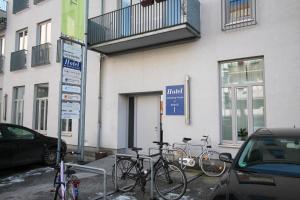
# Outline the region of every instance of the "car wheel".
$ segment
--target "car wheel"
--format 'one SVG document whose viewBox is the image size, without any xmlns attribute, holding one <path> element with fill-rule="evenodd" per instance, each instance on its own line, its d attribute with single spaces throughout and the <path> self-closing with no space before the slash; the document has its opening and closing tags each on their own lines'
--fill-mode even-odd
<svg viewBox="0 0 300 200">
<path fill-rule="evenodd" d="M 54 149 L 47 149 L 45 150 L 44 159 L 44 163 L 47 165 L 55 165 L 56 163 L 56 149 L 52 148 Z"/>
</svg>

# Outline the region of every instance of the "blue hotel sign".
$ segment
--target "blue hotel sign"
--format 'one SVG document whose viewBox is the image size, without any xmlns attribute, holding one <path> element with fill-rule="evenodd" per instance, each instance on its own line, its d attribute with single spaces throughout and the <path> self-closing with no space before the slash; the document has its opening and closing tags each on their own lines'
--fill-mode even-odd
<svg viewBox="0 0 300 200">
<path fill-rule="evenodd" d="M 167 86 L 166 89 L 166 115 L 184 115 L 184 85 L 177 85 L 173 86 Z"/>
</svg>

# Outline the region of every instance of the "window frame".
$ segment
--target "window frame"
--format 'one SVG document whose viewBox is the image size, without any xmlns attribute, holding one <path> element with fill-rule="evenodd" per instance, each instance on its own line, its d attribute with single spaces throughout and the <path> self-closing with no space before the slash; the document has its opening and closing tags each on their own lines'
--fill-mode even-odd
<svg viewBox="0 0 300 200">
<path fill-rule="evenodd" d="M 5 39 L 5 35 L 1 35 L 0 38 L 0 56 L 5 56 L 5 41 L 6 43 Z"/>
<path fill-rule="evenodd" d="M 16 51 L 28 50 L 28 38 L 29 34 L 28 32 L 28 28 L 23 28 L 25 29 L 22 29 L 16 32 Z M 22 41 L 23 40 L 22 44 L 23 44 L 21 48 L 20 44 L 21 45 L 20 33 L 23 33 L 24 36 L 21 36 L 23 37 Z M 25 49 L 25 45 L 26 43 L 26 47 Z M 25 32 L 27 34 L 25 35 Z M 28 37 L 24 37 L 26 36 L 27 36 Z"/>
<path fill-rule="evenodd" d="M 264 121 L 265 127 L 267 123 L 266 116 L 267 107 L 266 102 L 265 77 L 264 56 L 258 56 L 254 57 L 250 57 L 235 59 L 227 60 L 223 60 L 218 62 L 219 90 L 219 121 L 220 129 L 219 127 L 220 145 L 235 145 L 239 146 L 245 142 L 238 139 L 237 127 L 236 112 L 236 88 L 247 88 L 248 92 L 247 102 L 248 116 L 248 138 L 254 132 L 254 128 L 253 107 L 253 86 L 262 86 L 264 94 Z M 261 83 L 255 82 L 257 83 L 235 84 L 223 84 L 222 77 L 222 64 L 227 63 L 233 62 L 246 61 L 254 60 L 257 59 L 262 59 L 262 66 L 261 66 L 263 82 Z M 223 107 L 222 100 L 222 88 L 228 88 L 232 91 L 231 105 L 232 133 L 232 140 L 223 140 L 223 120 L 222 111 Z"/>
<path fill-rule="evenodd" d="M 62 136 L 72 136 L 73 132 L 73 130 L 74 120 L 72 119 L 61 119 L 61 125 L 62 123 L 61 127 L 62 131 Z M 63 121 L 66 120 L 66 128 L 64 131 L 63 126 Z M 69 131 L 70 126 L 69 121 L 71 121 L 71 131 Z"/>
<path fill-rule="evenodd" d="M 37 45 L 47 44 L 47 43 L 51 44 L 52 40 L 52 21 L 53 20 L 50 19 L 46 20 L 37 24 Z M 46 24 L 45 39 L 46 37 L 45 42 L 42 43 L 42 37 L 41 39 L 42 35 L 42 26 Z M 50 24 L 50 35 L 48 35 L 48 24 Z M 48 40 L 49 38 L 49 42 Z"/>
<path fill-rule="evenodd" d="M 15 86 L 17 87 L 13 87 L 12 104 L 12 111 L 11 120 L 13 124 L 19 125 L 23 125 L 24 119 L 24 104 L 25 100 L 24 102 L 25 90 L 25 86 Z M 16 93 L 18 89 L 21 89 L 19 88 L 24 88 L 23 97 L 24 98 L 20 99 L 15 98 Z M 17 117 L 17 113 L 16 113 L 19 109 L 18 110 L 19 106 L 19 105 L 20 101 L 22 104 L 22 108 L 21 112 L 22 110 L 21 117 L 22 115 L 21 124 L 20 121 L 18 121 Z M 17 103 L 17 107 L 15 109 L 15 103 Z"/>
<path fill-rule="evenodd" d="M 45 135 L 47 135 L 48 125 L 49 104 L 49 83 L 40 83 L 34 85 L 34 97 L 33 106 L 34 110 L 33 115 L 33 130 L 34 130 Z M 47 97 L 37 97 L 38 88 L 42 86 L 47 86 L 48 90 L 48 94 Z M 40 126 L 41 118 L 41 104 L 40 104 L 43 100 L 46 104 L 44 106 L 45 108 L 43 118 L 44 118 L 44 122 L 43 125 L 44 129 L 42 131 Z M 36 107 L 37 103 L 38 100 L 39 102 L 39 108 Z M 39 113 L 37 114 L 37 108 Z M 35 118 L 39 117 L 38 118 L 38 119 Z M 37 130 L 36 128 L 37 126 Z"/>
<path fill-rule="evenodd" d="M 224 31 L 242 27 L 249 26 L 257 24 L 257 4 L 256 0 L 221 0 L 221 7 L 222 15 L 221 13 L 222 20 L 221 18 L 222 26 L 222 30 Z M 241 2 L 240 3 L 240 8 L 238 9 L 238 13 L 236 10 L 236 16 L 240 13 L 240 17 L 234 17 L 237 19 L 231 19 L 231 14 L 232 12 L 230 11 L 231 7 L 231 1 Z M 241 7 L 243 1 L 247 1 L 250 7 L 246 10 L 250 10 L 250 15 L 246 16 L 246 15 L 241 16 L 241 14 L 247 9 L 242 9 L 242 5 Z"/>
</svg>

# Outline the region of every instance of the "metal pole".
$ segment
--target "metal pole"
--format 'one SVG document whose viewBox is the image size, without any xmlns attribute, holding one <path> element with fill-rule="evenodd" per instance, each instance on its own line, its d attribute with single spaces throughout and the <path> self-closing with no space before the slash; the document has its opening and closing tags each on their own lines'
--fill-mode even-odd
<svg viewBox="0 0 300 200">
<path fill-rule="evenodd" d="M 59 90 L 59 94 L 58 101 L 59 99 L 58 112 L 58 130 L 57 134 L 58 138 L 57 151 L 57 157 L 56 163 L 58 164 L 60 163 L 60 159 L 61 153 L 60 155 L 61 147 L 61 110 L 62 104 L 61 100 L 62 96 L 62 83 L 63 65 L 63 46 L 64 44 L 63 39 L 60 39 L 60 43 L 61 49 L 60 48 L 61 56 L 60 54 L 61 68 L 60 75 Z"/>
<path fill-rule="evenodd" d="M 190 77 L 187 75 L 185 79 L 185 121 L 186 125 L 190 125 Z"/>
<path fill-rule="evenodd" d="M 79 143 L 80 149 L 80 160 L 83 161 L 84 161 L 84 151 L 85 131 L 85 122 L 86 94 L 86 86 L 87 66 L 87 46 L 88 40 L 87 42 L 88 23 L 88 18 L 89 4 L 89 0 L 86 0 L 85 3 L 85 18 L 84 45 L 85 43 L 84 50 L 84 56 L 82 72 L 82 93 L 81 106 L 80 129 L 79 133 L 80 141 L 80 145 Z"/>
</svg>

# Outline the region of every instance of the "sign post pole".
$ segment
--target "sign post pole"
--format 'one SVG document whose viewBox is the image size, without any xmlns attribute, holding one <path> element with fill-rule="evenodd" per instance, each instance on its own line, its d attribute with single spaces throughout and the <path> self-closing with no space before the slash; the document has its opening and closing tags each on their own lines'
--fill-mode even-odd
<svg viewBox="0 0 300 200">
<path fill-rule="evenodd" d="M 89 4 L 89 0 L 86 0 L 85 3 L 85 21 L 84 42 L 84 56 L 82 72 L 82 91 L 81 110 L 80 115 L 81 113 L 80 120 L 80 129 L 79 133 L 80 139 L 79 143 L 80 151 L 80 161 L 84 161 L 84 152 L 85 132 L 85 122 L 86 94 L 86 86 L 87 66 L 87 46 L 88 40 L 87 42 L 88 22 L 88 18 Z"/>
<path fill-rule="evenodd" d="M 60 84 L 59 82 L 59 96 L 58 101 L 59 99 L 58 112 L 58 141 L 57 150 L 57 154 L 56 159 L 57 157 L 56 163 L 58 164 L 60 163 L 60 159 L 61 153 L 60 155 L 61 147 L 61 118 L 62 102 L 61 98 L 62 94 L 62 84 L 63 68 L 61 64 Z M 60 47 L 61 45 L 60 54 L 60 58 L 62 64 L 63 60 L 63 47 L 64 43 L 62 39 L 60 39 Z"/>
</svg>

